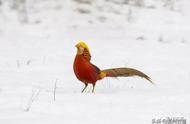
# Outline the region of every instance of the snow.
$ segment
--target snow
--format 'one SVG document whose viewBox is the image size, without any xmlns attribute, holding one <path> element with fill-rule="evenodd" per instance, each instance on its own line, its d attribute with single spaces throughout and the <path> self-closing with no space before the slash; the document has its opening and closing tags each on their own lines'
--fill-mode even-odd
<svg viewBox="0 0 190 124">
<path fill-rule="evenodd" d="M 99 0 L 83 4 L 68 0 L 43 1 L 27 0 L 27 14 L 28 22 L 22 22 L 23 15 L 17 11 L 10 9 L 10 1 L 4 1 L 0 8 L 0 111 L 0 122 L 3 124 L 11 124 L 15 123 L 22 124 L 59 124 L 63 123 L 70 124 L 82 123 L 101 124 L 113 124 L 117 123 L 122 124 L 130 123 L 139 124 L 151 124 L 153 119 L 172 117 L 183 117 L 189 120 L 190 89 L 190 70 L 189 66 L 190 60 L 190 39 L 189 35 L 190 29 L 189 0 L 177 1 L 172 11 L 169 7 L 164 7 L 162 2 L 151 0 L 147 0 L 144 7 L 139 7 L 132 4 L 122 4 L 110 1 L 107 2 Z M 93 87 L 89 86 L 86 93 L 79 93 L 84 86 L 81 82 L 77 80 L 74 74 L 72 66 L 76 51 L 75 45 L 79 40 L 83 40 L 89 45 L 92 56 L 92 62 L 102 69 L 117 67 L 130 67 L 138 69 L 144 72 L 152 78 L 156 85 L 153 86 L 145 80 L 137 77 L 113 79 L 110 78 L 97 82 L 96 90 L 94 94 L 89 93 Z M 56 98 L 54 102 L 54 88 L 56 80 Z"/>
</svg>

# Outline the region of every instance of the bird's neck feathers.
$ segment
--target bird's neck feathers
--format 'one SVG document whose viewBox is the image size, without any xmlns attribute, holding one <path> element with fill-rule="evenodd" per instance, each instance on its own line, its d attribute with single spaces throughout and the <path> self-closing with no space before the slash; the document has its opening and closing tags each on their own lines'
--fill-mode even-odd
<svg viewBox="0 0 190 124">
<path fill-rule="evenodd" d="M 82 53 L 79 54 L 77 50 L 77 55 L 79 58 L 83 58 L 88 61 L 92 60 L 91 59 L 91 55 L 87 49 L 84 49 Z"/>
</svg>

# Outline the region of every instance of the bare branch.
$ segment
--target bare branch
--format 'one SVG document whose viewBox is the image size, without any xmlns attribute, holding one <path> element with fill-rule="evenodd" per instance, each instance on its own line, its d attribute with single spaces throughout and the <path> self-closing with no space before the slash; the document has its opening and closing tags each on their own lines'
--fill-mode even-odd
<svg viewBox="0 0 190 124">
<path fill-rule="evenodd" d="M 56 95 L 57 83 L 58 79 L 55 80 L 54 89 L 54 102 L 56 99 Z"/>
<path fill-rule="evenodd" d="M 38 91 L 32 90 L 32 94 L 28 102 L 27 106 L 25 110 L 27 112 L 30 110 L 33 103 L 37 97 L 38 97 L 41 90 L 41 89 L 36 90 Z"/>
</svg>

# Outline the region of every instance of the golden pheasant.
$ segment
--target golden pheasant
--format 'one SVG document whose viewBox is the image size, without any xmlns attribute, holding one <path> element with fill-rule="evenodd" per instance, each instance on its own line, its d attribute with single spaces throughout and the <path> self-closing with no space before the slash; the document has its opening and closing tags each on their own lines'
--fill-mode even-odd
<svg viewBox="0 0 190 124">
<path fill-rule="evenodd" d="M 85 86 L 82 90 L 82 92 L 84 92 L 88 85 L 88 84 L 92 84 L 93 86 L 92 92 L 94 92 L 96 83 L 97 81 L 102 79 L 106 77 L 121 77 L 138 76 L 144 78 L 153 84 L 153 83 L 149 77 L 147 75 L 140 71 L 132 68 L 124 68 L 126 67 L 120 68 L 115 68 L 103 70 L 101 70 L 96 66 L 90 62 L 91 58 L 91 56 L 89 48 L 84 42 L 80 42 L 76 45 L 77 51 L 77 53 L 74 62 L 73 66 L 74 72 L 76 76 L 78 79 L 79 80 L 85 84 Z"/>
</svg>

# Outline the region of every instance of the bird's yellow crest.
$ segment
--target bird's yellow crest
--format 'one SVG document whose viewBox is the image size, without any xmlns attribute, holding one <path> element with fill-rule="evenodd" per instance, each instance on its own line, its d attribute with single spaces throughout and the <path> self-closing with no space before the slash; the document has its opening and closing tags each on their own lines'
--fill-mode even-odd
<svg viewBox="0 0 190 124">
<path fill-rule="evenodd" d="M 76 46 L 77 47 L 81 47 L 87 49 L 89 52 L 89 48 L 88 45 L 84 42 L 80 41 Z"/>
<path fill-rule="evenodd" d="M 89 47 L 88 46 L 85 42 L 81 41 L 76 45 L 77 48 L 81 48 L 79 47 L 86 49 L 88 49 L 86 50 L 90 53 Z"/>
</svg>

